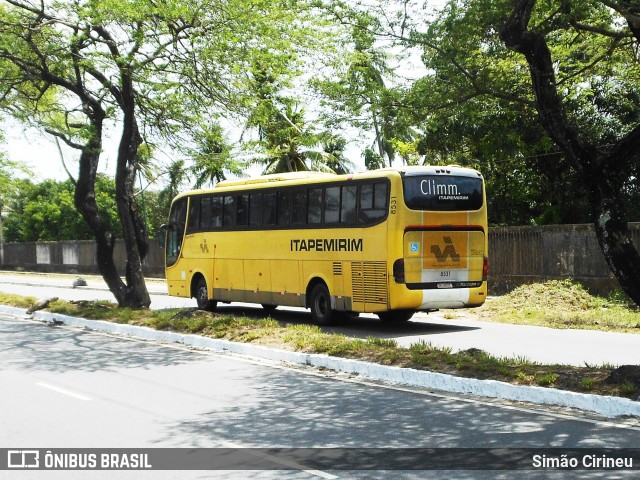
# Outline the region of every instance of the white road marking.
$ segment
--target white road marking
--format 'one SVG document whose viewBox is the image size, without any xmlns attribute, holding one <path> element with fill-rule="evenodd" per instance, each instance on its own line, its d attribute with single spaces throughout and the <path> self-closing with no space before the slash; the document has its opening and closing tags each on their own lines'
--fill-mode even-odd
<svg viewBox="0 0 640 480">
<path fill-rule="evenodd" d="M 71 397 L 80 400 L 85 401 L 89 401 L 92 399 L 86 396 L 69 390 L 64 388 L 53 385 L 43 382 L 37 382 L 36 385 Z"/>
</svg>

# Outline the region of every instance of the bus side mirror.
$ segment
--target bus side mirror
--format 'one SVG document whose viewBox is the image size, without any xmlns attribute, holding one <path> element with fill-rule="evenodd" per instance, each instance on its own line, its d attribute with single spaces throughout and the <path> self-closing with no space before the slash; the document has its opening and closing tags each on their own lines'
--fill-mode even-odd
<svg viewBox="0 0 640 480">
<path fill-rule="evenodd" d="M 160 248 L 164 250 L 166 239 L 166 233 L 167 231 L 170 227 L 170 225 L 164 224 L 160 227 L 158 234 L 158 240 L 160 244 Z"/>
</svg>

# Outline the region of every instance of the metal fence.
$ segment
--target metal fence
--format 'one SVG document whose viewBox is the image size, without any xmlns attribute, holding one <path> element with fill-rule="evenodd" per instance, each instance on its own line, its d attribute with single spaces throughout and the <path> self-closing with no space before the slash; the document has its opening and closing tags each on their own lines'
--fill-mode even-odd
<svg viewBox="0 0 640 480">
<path fill-rule="evenodd" d="M 533 227 L 493 227 L 489 233 L 489 284 L 491 293 L 502 293 L 522 284 L 554 279 L 574 278 L 595 292 L 607 293 L 617 288 L 617 283 L 610 272 L 597 242 L 593 225 L 558 225 Z M 97 273 L 95 241 L 64 241 L 60 242 L 33 242 L 4 244 L 2 269 L 13 270 L 87 274 Z M 163 277 L 163 252 L 157 240 L 151 240 L 149 253 L 144 261 L 143 268 L 146 277 Z M 116 244 L 114 255 L 118 269 L 124 274 L 126 260 L 123 241 L 119 240 Z M 635 245 L 640 247 L 640 223 L 630 224 Z"/>
</svg>

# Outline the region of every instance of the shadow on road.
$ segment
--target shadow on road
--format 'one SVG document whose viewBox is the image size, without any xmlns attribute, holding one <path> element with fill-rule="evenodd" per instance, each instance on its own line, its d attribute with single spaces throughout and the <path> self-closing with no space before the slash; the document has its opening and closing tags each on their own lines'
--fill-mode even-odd
<svg viewBox="0 0 640 480">
<path fill-rule="evenodd" d="M 189 420 L 168 425 L 167 438 L 175 434 L 195 442 L 208 438 L 214 445 L 218 438 L 250 446 L 287 447 L 351 447 L 356 446 L 373 448 L 406 447 L 481 447 L 488 448 L 515 447 L 577 447 L 601 445 L 621 446 L 634 445 L 636 432 L 629 431 L 615 437 L 601 431 L 603 427 L 587 424 L 577 431 L 570 421 L 542 415 L 495 407 L 488 403 L 460 402 L 450 398 L 407 392 L 400 393 L 370 386 L 336 381 L 330 378 L 304 377 L 289 371 L 264 371 L 252 380 L 253 394 L 242 398 L 234 405 L 214 408 Z M 485 477 L 471 477 L 445 476 L 436 478 L 515 478 L 512 476 L 496 477 L 495 472 Z"/>
<path fill-rule="evenodd" d="M 437 320 L 433 322 L 421 320 L 414 320 L 402 323 L 394 323 L 382 322 L 374 315 L 363 315 L 341 321 L 335 325 L 327 327 L 321 327 L 323 331 L 337 333 L 360 338 L 371 336 L 383 338 L 391 338 L 410 337 L 422 335 L 431 335 L 478 330 L 480 328 L 450 323 L 443 323 Z M 223 314 L 242 315 L 250 318 L 261 319 L 271 318 L 279 322 L 282 326 L 291 325 L 314 325 L 311 314 L 303 311 L 279 310 L 266 311 L 259 307 L 254 307 L 230 305 L 226 305 L 217 307 L 216 312 Z"/>
<path fill-rule="evenodd" d="M 33 322 L 21 321 L 8 322 L 0 321 L 0 363 L 5 368 L 12 367 L 29 371 L 44 371 L 57 372 L 74 371 L 111 371 L 123 368 L 146 368 L 175 365 L 201 360 L 201 353 L 169 348 L 151 343 L 128 341 L 121 337 L 114 337 L 87 331 L 49 326 Z"/>
</svg>

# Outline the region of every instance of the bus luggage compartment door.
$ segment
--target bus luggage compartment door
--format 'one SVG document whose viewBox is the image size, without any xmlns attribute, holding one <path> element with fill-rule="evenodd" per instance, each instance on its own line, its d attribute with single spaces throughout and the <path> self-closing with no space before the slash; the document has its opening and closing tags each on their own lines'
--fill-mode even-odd
<svg viewBox="0 0 640 480">
<path fill-rule="evenodd" d="M 405 282 L 410 289 L 427 289 L 431 290 L 454 289 L 467 289 L 481 286 L 483 279 L 483 270 L 485 251 L 485 232 L 479 229 L 474 230 L 454 229 L 450 230 L 438 229 L 406 231 L 404 237 L 404 252 Z"/>
</svg>

